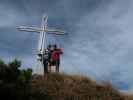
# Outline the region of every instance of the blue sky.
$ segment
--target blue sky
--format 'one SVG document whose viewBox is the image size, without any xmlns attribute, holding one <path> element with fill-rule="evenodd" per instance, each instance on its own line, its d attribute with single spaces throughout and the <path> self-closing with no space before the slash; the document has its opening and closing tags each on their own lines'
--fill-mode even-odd
<svg viewBox="0 0 133 100">
<path fill-rule="evenodd" d="M 132 40 L 133 34 L 133 20 L 132 22 L 133 15 L 132 11 L 133 11 L 133 0 L 0 0 L 0 57 L 8 62 L 15 58 L 21 59 L 23 63 L 24 68 L 31 67 L 36 71 L 38 71 L 41 69 L 37 67 L 36 58 L 36 52 L 38 35 L 36 33 L 32 33 L 20 32 L 16 30 L 16 26 L 23 25 L 31 25 L 40 26 L 41 18 L 44 13 L 47 13 L 49 17 L 48 23 L 49 23 L 48 27 L 53 27 L 62 29 L 70 33 L 61 37 L 57 36 L 47 35 L 47 43 L 56 43 L 61 46 L 64 50 L 64 55 L 62 56 L 61 67 L 61 71 L 72 74 L 80 74 L 87 75 L 94 79 L 98 81 L 104 80 L 109 81 L 115 85 L 118 89 L 124 90 L 133 91 L 133 79 L 132 75 L 133 71 L 133 38 Z"/>
</svg>

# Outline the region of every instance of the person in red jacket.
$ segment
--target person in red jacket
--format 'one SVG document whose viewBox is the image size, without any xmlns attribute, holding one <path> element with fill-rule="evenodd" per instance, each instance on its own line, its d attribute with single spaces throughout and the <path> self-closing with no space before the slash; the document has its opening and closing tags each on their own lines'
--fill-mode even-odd
<svg viewBox="0 0 133 100">
<path fill-rule="evenodd" d="M 56 43 L 54 46 L 53 44 L 54 49 L 52 53 L 51 60 L 54 66 L 55 64 L 56 68 L 56 72 L 59 72 L 60 60 L 60 56 L 63 52 L 62 53 L 62 49 L 58 48 L 57 47 Z"/>
</svg>

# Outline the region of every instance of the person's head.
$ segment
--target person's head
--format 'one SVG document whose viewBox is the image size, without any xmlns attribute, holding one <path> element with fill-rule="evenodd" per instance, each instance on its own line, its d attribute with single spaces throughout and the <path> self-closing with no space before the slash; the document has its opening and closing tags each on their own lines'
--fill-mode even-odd
<svg viewBox="0 0 133 100">
<path fill-rule="evenodd" d="M 53 46 L 54 49 L 57 49 L 57 45 L 55 43 Z"/>
<path fill-rule="evenodd" d="M 52 47 L 50 43 L 47 47 L 47 49 L 52 49 L 50 48 Z"/>
</svg>

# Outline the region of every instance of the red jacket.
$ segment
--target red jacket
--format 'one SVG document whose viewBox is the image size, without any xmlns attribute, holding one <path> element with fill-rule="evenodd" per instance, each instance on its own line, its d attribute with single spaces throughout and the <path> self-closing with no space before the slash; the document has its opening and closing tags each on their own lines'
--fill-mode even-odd
<svg viewBox="0 0 133 100">
<path fill-rule="evenodd" d="M 62 54 L 62 50 L 61 49 L 57 49 L 53 51 L 52 54 L 52 58 L 51 56 L 52 60 L 52 61 L 56 61 L 60 59 L 60 54 Z"/>
</svg>

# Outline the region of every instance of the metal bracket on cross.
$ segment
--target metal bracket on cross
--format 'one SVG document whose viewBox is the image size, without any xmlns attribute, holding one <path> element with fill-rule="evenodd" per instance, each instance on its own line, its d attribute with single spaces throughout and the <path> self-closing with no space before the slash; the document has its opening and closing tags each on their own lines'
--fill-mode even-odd
<svg viewBox="0 0 133 100">
<path fill-rule="evenodd" d="M 47 19 L 48 21 L 48 16 L 46 15 L 45 14 L 42 18 L 41 27 L 40 28 L 36 27 L 32 27 L 22 26 L 17 27 L 18 30 L 21 31 L 31 32 L 35 32 L 39 33 L 38 47 L 38 51 L 37 56 L 38 56 L 37 61 L 41 63 L 41 64 L 43 68 L 43 60 L 44 56 L 43 58 L 44 54 L 45 46 L 44 47 L 45 43 L 44 45 L 46 37 L 46 33 L 58 35 L 64 35 L 65 33 L 65 32 L 60 30 L 54 29 L 49 29 L 48 26 Z"/>
</svg>

